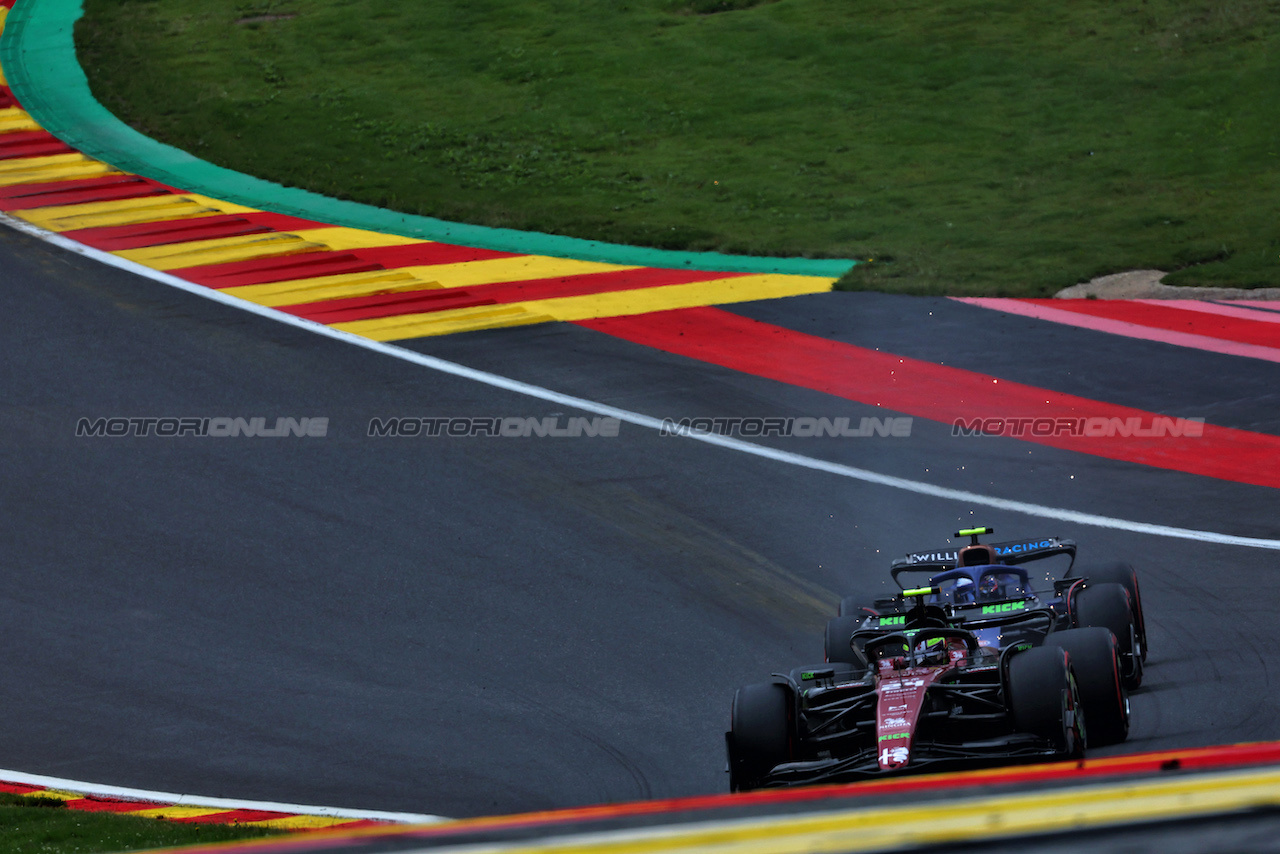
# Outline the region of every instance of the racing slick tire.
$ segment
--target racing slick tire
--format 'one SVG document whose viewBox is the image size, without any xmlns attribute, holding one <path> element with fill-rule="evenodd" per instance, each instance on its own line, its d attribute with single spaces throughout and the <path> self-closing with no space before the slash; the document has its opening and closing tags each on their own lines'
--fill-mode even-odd
<svg viewBox="0 0 1280 854">
<path fill-rule="evenodd" d="M 1015 655 L 1010 659 L 1006 688 L 1009 709 L 1016 729 L 1049 739 L 1062 754 L 1075 758 L 1083 756 L 1087 738 L 1085 726 L 1087 721 L 1081 711 L 1080 698 L 1067 653 L 1056 647 L 1037 647 Z"/>
<path fill-rule="evenodd" d="M 791 689 L 781 683 L 757 683 L 739 688 L 733 699 L 731 714 L 731 728 L 726 737 L 728 752 L 731 791 L 743 791 L 759 787 L 766 775 L 777 765 L 790 761 L 793 749 Z"/>
<path fill-rule="evenodd" d="M 1125 687 L 1131 690 L 1138 688 L 1142 684 L 1143 668 L 1140 645 L 1129 594 L 1123 585 L 1115 583 L 1092 584 L 1078 593 L 1072 602 L 1073 627 L 1106 627 L 1116 636 L 1123 659 L 1129 666 L 1122 669 Z"/>
<path fill-rule="evenodd" d="M 1088 746 L 1095 747 L 1123 742 L 1127 737 L 1129 729 L 1129 702 L 1121 677 L 1119 648 L 1114 635 L 1103 627 L 1090 627 L 1053 632 L 1046 640 L 1046 646 L 1055 646 L 1066 651 L 1074 673 L 1085 720 Z"/>
<path fill-rule="evenodd" d="M 825 660 L 829 663 L 844 663 L 865 669 L 869 664 L 860 651 L 852 647 L 851 640 L 854 632 L 861 626 L 862 618 L 854 616 L 841 616 L 828 621 L 825 638 Z"/>
<path fill-rule="evenodd" d="M 1124 586 L 1130 597 L 1130 602 L 1134 615 L 1137 637 L 1140 647 L 1140 657 L 1144 662 L 1147 657 L 1148 645 L 1144 614 L 1136 570 L 1130 564 L 1123 562 L 1110 562 L 1099 564 L 1073 567 L 1065 577 L 1085 577 L 1095 584 L 1118 583 Z"/>
</svg>

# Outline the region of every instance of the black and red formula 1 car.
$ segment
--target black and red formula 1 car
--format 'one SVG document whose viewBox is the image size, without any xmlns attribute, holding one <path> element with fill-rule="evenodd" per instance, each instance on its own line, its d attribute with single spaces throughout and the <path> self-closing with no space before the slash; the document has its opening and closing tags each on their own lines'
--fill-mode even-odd
<svg viewBox="0 0 1280 854">
<path fill-rule="evenodd" d="M 926 601 L 938 594 L 936 586 L 903 593 L 913 603 L 898 626 L 858 630 L 852 639 L 861 663 L 837 662 L 775 675 L 772 681 L 745 686 L 735 693 L 726 740 L 731 790 L 838 781 L 905 772 L 1081 756 L 1086 746 L 1122 741 L 1128 734 L 1128 698 L 1121 680 L 1118 646 L 1112 632 L 1099 626 L 1053 632 L 1037 646 L 1025 640 L 996 648 L 983 645 L 975 632 L 949 624 L 945 610 Z"/>
<path fill-rule="evenodd" d="M 955 537 L 970 537 L 969 545 L 913 552 L 893 562 L 889 571 L 899 588 L 914 588 L 926 585 L 937 588 L 928 601 L 945 609 L 949 624 L 973 630 L 983 645 L 999 649 L 1011 643 L 1044 638 L 1046 622 L 1058 630 L 1091 626 L 1106 627 L 1117 637 L 1125 686 L 1133 690 L 1141 684 L 1147 651 L 1146 628 L 1136 573 L 1130 565 L 1118 562 L 1076 566 L 1076 542 L 1058 537 L 1042 537 L 987 544 L 979 543 L 979 536 L 994 533 L 989 527 L 960 530 Z M 888 596 L 864 593 L 843 598 L 837 617 L 827 624 L 826 653 L 828 662 L 864 663 L 859 651 L 849 644 L 855 631 L 876 628 L 887 631 L 903 624 L 908 604 L 901 593 Z M 1033 563 L 1048 570 L 1033 580 L 1026 565 Z"/>
</svg>

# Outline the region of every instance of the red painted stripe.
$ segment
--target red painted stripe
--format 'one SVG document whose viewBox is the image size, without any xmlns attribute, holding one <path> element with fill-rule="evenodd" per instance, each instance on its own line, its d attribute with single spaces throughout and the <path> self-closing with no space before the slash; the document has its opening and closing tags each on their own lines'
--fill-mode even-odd
<svg viewBox="0 0 1280 854">
<path fill-rule="evenodd" d="M 114 175 L 63 181 L 13 185 L 0 187 L 0 210 L 7 211 L 29 210 L 38 208 L 170 194 L 177 191 L 162 184 L 133 175 Z"/>
<path fill-rule="evenodd" d="M 156 802 L 133 801 L 89 796 L 84 798 L 74 799 L 66 801 L 66 807 L 77 811 L 119 813 L 124 813 L 163 808 L 170 805 Z"/>
<path fill-rule="evenodd" d="M 203 216 L 171 220 L 164 220 L 119 226 L 89 228 L 62 232 L 64 236 L 106 251 L 115 251 L 273 231 L 284 232 L 323 227 L 320 223 L 291 216 L 263 212 L 259 213 Z"/>
<path fill-rule="evenodd" d="M 947 424 L 979 418 L 1025 419 L 1137 418 L 1142 425 L 1151 426 L 1154 413 L 1032 387 L 986 375 L 861 348 L 756 321 L 715 308 L 693 308 L 631 316 L 578 321 L 581 326 L 658 349 L 756 375 Z M 1273 464 L 1280 458 L 1280 437 L 1205 424 L 1201 437 L 1099 437 L 1062 435 L 1020 436 L 1024 440 L 1081 453 L 1255 485 L 1280 487 L 1280 469 Z"/>
<path fill-rule="evenodd" d="M 0 792 L 22 795 L 37 794 L 41 791 L 45 791 L 45 787 L 33 786 L 24 784 L 4 782 L 0 782 Z"/>
<path fill-rule="evenodd" d="M 361 272 L 407 266 L 456 263 L 497 258 L 517 257 L 516 253 L 501 252 L 447 244 L 426 242 L 402 246 L 379 247 L 338 252 L 314 252 L 222 264 L 198 266 L 169 271 L 175 275 L 193 282 L 216 288 L 268 283 L 293 279 Z"/>
<path fill-rule="evenodd" d="M 1280 741 L 1178 751 L 1155 752 L 1108 758 L 914 776 L 900 776 L 844 784 L 826 785 L 615 804 L 496 817 L 463 820 L 409 832 L 414 837 L 444 836 L 478 828 L 504 829 L 562 824 L 582 821 L 763 805 L 786 804 L 949 789 L 961 790 L 988 786 L 1154 774 L 1179 770 L 1206 770 L 1280 763 Z"/>
<path fill-rule="evenodd" d="M 73 149 L 46 131 L 26 131 L 0 134 L 0 160 L 4 160 L 72 153 Z"/>
<path fill-rule="evenodd" d="M 1206 300 L 1151 300 L 1143 299 L 1134 301 L 1142 304 L 1161 305 L 1172 308 L 1179 308 L 1202 313 L 1214 314 L 1276 324 L 1280 324 L 1280 310 L 1274 304 L 1269 311 L 1258 307 L 1241 304 L 1229 304 L 1210 302 Z"/>
<path fill-rule="evenodd" d="M 238 809 L 198 816 L 180 817 L 168 817 L 166 820 L 178 823 L 205 824 L 227 824 L 265 821 L 290 817 L 289 814 L 269 811 L 246 809 Z"/>
<path fill-rule="evenodd" d="M 689 283 L 739 277 L 747 274 L 651 268 L 632 269 L 516 282 L 503 282 L 460 288 L 433 289 L 346 298 L 279 307 L 283 311 L 325 323 L 332 323 L 486 305 L 502 304 Z"/>
<path fill-rule="evenodd" d="M 182 228 L 161 229 L 155 227 L 155 223 L 145 223 L 145 231 L 130 233 L 119 236 L 103 237 L 85 233 L 99 230 L 89 229 L 67 232 L 63 235 L 85 244 L 107 251 L 119 251 L 211 239 L 222 239 L 257 234 L 271 233 L 272 229 L 263 225 L 256 225 L 238 216 L 219 222 L 194 224 L 190 218 L 173 221 L 182 223 Z"/>
<path fill-rule="evenodd" d="M 176 276 L 213 288 L 224 288 L 316 277 L 372 271 L 384 269 L 379 263 L 362 259 L 350 253 L 326 252 L 311 252 L 247 261 L 188 268 L 171 271 Z"/>
<path fill-rule="evenodd" d="M 950 297 L 956 301 L 992 310 L 1058 324 L 1073 326 L 1103 333 L 1251 359 L 1280 362 L 1280 348 L 1253 345 L 1195 334 L 1158 329 L 1112 319 L 1096 317 L 1046 306 L 1034 305 L 1017 299 L 999 298 Z"/>
<path fill-rule="evenodd" d="M 344 832 L 355 830 L 359 830 L 376 828 L 381 829 L 386 829 L 391 822 L 368 819 L 355 819 L 357 820 L 347 821 L 335 826 L 315 828 L 316 831 L 340 831 Z"/>
<path fill-rule="evenodd" d="M 397 832 L 408 837 L 446 836 L 479 828 L 507 829 L 646 815 L 699 811 L 721 808 L 855 798 L 873 795 L 1047 782 L 1247 767 L 1280 763 L 1280 742 L 1262 742 L 1193 749 L 1150 752 L 1074 762 L 1059 762 L 925 775 L 888 777 L 852 783 L 769 790 L 738 794 L 720 794 L 595 806 L 462 820 Z M 171 805 L 106 798 L 87 797 L 66 802 L 69 809 L 122 812 L 159 808 Z M 170 820 L 188 822 L 264 821 L 286 816 L 280 813 L 252 810 L 229 810 L 204 816 Z M 45 788 L 0 781 L 0 791 L 38 796 Z M 368 827 L 387 827 L 386 823 L 367 820 L 356 820 L 341 824 L 343 830 Z"/>
<path fill-rule="evenodd" d="M 1126 300 L 1085 300 L 1029 299 L 1022 302 L 1079 314 L 1131 323 L 1147 327 L 1269 347 L 1280 347 L 1280 328 L 1277 324 L 1159 304 Z"/>
<path fill-rule="evenodd" d="M 0 108 L 10 108 L 19 106 L 18 102 L 7 86 L 0 86 Z"/>
<path fill-rule="evenodd" d="M 43 141 L 57 138 L 45 130 L 32 130 L 30 131 L 18 131 L 0 134 L 0 149 L 12 145 L 16 145 L 33 141 Z"/>
</svg>

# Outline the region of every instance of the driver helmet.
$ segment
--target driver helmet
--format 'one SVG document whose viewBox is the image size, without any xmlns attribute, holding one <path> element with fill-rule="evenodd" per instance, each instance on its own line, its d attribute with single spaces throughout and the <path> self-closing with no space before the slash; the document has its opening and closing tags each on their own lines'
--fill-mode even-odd
<svg viewBox="0 0 1280 854">
<path fill-rule="evenodd" d="M 983 576 L 980 582 L 980 593 L 983 598 L 999 598 L 1003 593 L 1003 585 L 999 575 L 993 573 Z"/>
<path fill-rule="evenodd" d="M 891 667 L 896 663 L 901 664 L 907 652 L 906 644 L 884 643 L 871 647 L 871 656 L 874 662 L 881 668 Z"/>
<path fill-rule="evenodd" d="M 916 647 L 917 659 L 924 664 L 940 664 L 948 661 L 948 650 L 947 639 L 943 637 L 935 637 L 920 642 Z"/>
</svg>

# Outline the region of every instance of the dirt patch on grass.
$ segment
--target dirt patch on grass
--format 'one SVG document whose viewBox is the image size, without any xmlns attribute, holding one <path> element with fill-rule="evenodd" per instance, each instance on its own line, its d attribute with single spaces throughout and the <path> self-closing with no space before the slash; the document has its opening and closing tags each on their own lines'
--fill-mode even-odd
<svg viewBox="0 0 1280 854">
<path fill-rule="evenodd" d="M 1139 299 L 1268 300 L 1280 300 L 1280 288 L 1262 288 L 1252 289 L 1217 287 L 1185 287 L 1166 285 L 1160 281 L 1167 272 L 1158 270 L 1135 270 L 1101 277 L 1066 288 L 1055 294 L 1055 298 L 1072 299 L 1088 298 L 1109 299 Z"/>
</svg>

